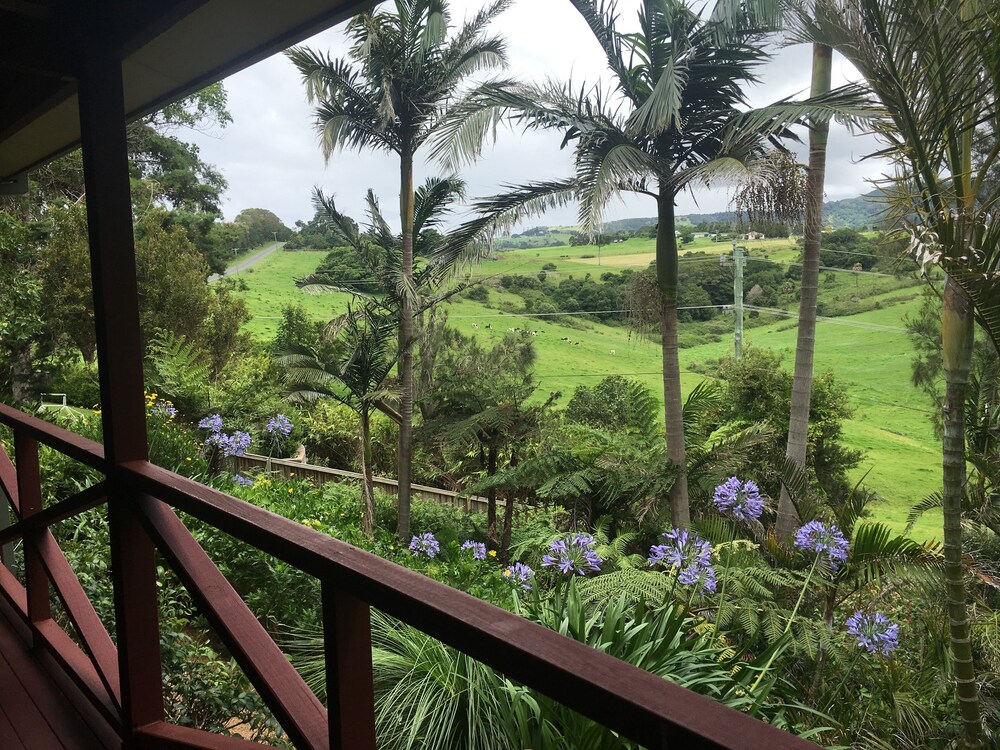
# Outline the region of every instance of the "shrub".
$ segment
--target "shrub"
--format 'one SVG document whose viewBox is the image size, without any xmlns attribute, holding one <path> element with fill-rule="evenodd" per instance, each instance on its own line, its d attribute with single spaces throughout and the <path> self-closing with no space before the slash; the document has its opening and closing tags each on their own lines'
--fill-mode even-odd
<svg viewBox="0 0 1000 750">
<path fill-rule="evenodd" d="M 489 301 L 490 296 L 488 287 L 482 284 L 477 284 L 466 289 L 463 293 L 465 297 L 471 300 L 485 303 Z"/>
</svg>

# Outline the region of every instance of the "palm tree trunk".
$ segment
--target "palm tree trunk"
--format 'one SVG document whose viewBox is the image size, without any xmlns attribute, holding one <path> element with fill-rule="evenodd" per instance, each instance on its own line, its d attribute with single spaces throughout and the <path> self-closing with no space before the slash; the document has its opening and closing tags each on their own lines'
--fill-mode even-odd
<svg viewBox="0 0 1000 750">
<path fill-rule="evenodd" d="M 661 323 L 665 435 L 668 460 L 676 467 L 677 477 L 669 493 L 671 523 L 678 528 L 688 527 L 690 519 L 679 362 L 677 306 L 678 292 L 678 252 L 675 229 L 674 192 L 661 185 L 658 198 L 658 219 L 656 245 L 656 268 L 658 288 L 661 294 Z"/>
<path fill-rule="evenodd" d="M 971 302 L 962 290 L 948 276 L 942 300 L 942 358 L 946 387 L 943 409 L 943 492 L 944 570 L 954 672 L 965 747 L 974 750 L 982 747 L 982 725 L 978 689 L 970 639 L 970 630 L 962 555 L 963 550 L 961 521 L 967 481 L 965 450 L 966 433 L 965 408 L 974 341 L 974 322 Z M 968 220 L 975 213 L 975 198 L 972 187 L 972 156 L 974 123 L 965 112 L 961 141 L 960 164 L 954 165 L 961 198 L 957 237 L 961 244 L 953 251 L 959 258 L 978 244 L 975 237 L 976 225 Z M 974 12 L 972 0 L 959 0 L 959 12 L 963 20 L 968 21 Z"/>
<path fill-rule="evenodd" d="M 829 122 L 812 121 L 809 136 L 809 161 L 807 177 L 804 228 L 804 248 L 796 350 L 786 456 L 800 470 L 805 469 L 808 441 L 808 428 L 813 376 L 822 222 L 822 212 L 825 178 L 825 169 Z M 814 43 L 811 96 L 815 97 L 828 93 L 831 87 L 832 47 Z M 782 484 L 775 532 L 780 540 L 789 539 L 800 522 L 788 490 Z"/>
<path fill-rule="evenodd" d="M 374 525 L 374 508 L 370 424 L 370 416 L 369 409 L 363 406 L 359 412 L 360 438 L 361 442 L 360 449 L 360 464 L 362 476 L 362 517 L 361 521 L 362 531 L 369 536 L 373 535 Z"/>
<path fill-rule="evenodd" d="M 405 149 L 401 155 L 400 170 L 400 210 L 402 233 L 402 273 L 409 287 L 401 296 L 398 342 L 400 354 L 398 367 L 400 380 L 400 417 L 397 459 L 398 496 L 397 533 L 401 540 L 406 541 L 410 535 L 411 478 L 413 439 L 413 301 L 409 295 L 413 278 L 413 233 L 414 211 L 413 174 L 413 154 Z"/>
<path fill-rule="evenodd" d="M 944 566 L 954 671 L 965 745 L 968 749 L 982 747 L 978 688 L 972 655 L 964 569 L 962 563 L 962 539 L 961 520 L 966 478 L 965 445 L 965 402 L 971 364 L 973 321 L 970 302 L 949 277 L 946 283 L 942 308 L 942 349 L 946 388 L 944 405 L 943 470 Z"/>
</svg>

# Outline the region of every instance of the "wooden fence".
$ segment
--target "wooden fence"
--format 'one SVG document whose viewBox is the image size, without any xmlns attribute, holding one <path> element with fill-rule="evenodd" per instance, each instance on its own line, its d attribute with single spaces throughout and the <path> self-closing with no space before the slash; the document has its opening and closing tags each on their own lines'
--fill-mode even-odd
<svg viewBox="0 0 1000 750">
<path fill-rule="evenodd" d="M 314 484 L 319 485 L 329 481 L 360 484 L 362 477 L 360 473 L 307 464 L 285 459 L 270 459 L 270 472 L 288 478 L 310 479 Z M 465 513 L 486 512 L 488 504 L 487 498 L 479 496 L 467 495 L 445 489 L 414 484 L 410 487 L 413 496 L 462 509 Z M 269 459 L 253 453 L 242 456 L 233 457 L 235 472 L 244 472 L 266 469 Z M 373 477 L 374 488 L 390 494 L 396 494 L 398 489 L 398 480 L 382 477 Z M 505 500 L 497 498 L 498 513 L 505 507 Z"/>
</svg>

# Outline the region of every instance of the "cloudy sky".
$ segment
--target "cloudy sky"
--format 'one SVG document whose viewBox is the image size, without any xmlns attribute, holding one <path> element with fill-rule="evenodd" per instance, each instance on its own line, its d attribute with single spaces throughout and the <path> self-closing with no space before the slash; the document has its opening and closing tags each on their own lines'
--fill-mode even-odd
<svg viewBox="0 0 1000 750">
<path fill-rule="evenodd" d="M 219 167 L 229 183 L 222 208 L 228 221 L 246 207 L 271 209 L 289 226 L 312 217 L 310 197 L 314 184 L 335 195 L 339 209 L 360 219 L 366 188 L 373 188 L 387 207 L 398 197 L 398 167 L 394 156 L 372 153 L 337 152 L 325 165 L 299 75 L 284 55 L 276 55 L 225 80 L 233 123 L 223 130 L 189 135 L 200 147 L 204 160 Z M 565 0 L 518 0 L 494 25 L 509 40 L 510 75 L 534 81 L 549 77 L 592 82 L 606 76 L 601 50 L 580 17 Z M 559 149 L 560 135 L 502 130 L 481 161 L 463 171 L 471 196 L 496 194 L 502 184 L 566 177 L 571 173 L 571 153 Z M 831 135 L 826 191 L 828 200 L 852 197 L 872 189 L 864 180 L 878 175 L 879 164 L 859 160 L 875 148 L 871 139 L 852 136 L 836 124 Z M 804 48 L 782 50 L 764 72 L 762 84 L 749 93 L 752 105 L 762 105 L 781 97 L 804 95 L 808 88 L 811 50 Z M 730 195 L 719 189 L 680 197 L 678 213 L 725 211 Z M 656 215 L 653 199 L 636 196 L 608 207 L 605 219 Z M 336 27 L 308 40 L 305 44 L 338 57 L 347 50 L 343 35 Z M 553 211 L 530 224 L 560 225 L 577 223 L 573 206 Z M 453 23 L 476 11 L 483 0 L 452 0 Z M 850 66 L 835 58 L 834 86 L 852 76 Z M 623 0 L 619 6 L 623 20 L 633 21 L 638 0 Z M 418 164 L 417 183 L 439 171 L 427 163 Z"/>
</svg>

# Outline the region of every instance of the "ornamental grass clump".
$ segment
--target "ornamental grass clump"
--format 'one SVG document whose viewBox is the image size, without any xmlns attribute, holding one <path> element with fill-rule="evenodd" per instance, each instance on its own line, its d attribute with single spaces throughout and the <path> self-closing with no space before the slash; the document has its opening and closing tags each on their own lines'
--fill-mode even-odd
<svg viewBox="0 0 1000 750">
<path fill-rule="evenodd" d="M 884 657 L 890 656 L 899 646 L 899 624 L 890 621 L 886 615 L 880 612 L 868 613 L 859 610 L 853 613 L 846 621 L 847 631 L 856 638 L 858 646 L 873 654 L 878 654 Z"/>
<path fill-rule="evenodd" d="M 575 535 L 554 540 L 550 545 L 550 553 L 542 556 L 542 566 L 557 568 L 563 574 L 586 575 L 590 573 L 600 572 L 602 560 L 595 551 L 596 542 L 593 536 L 588 534 L 575 534 Z"/>
<path fill-rule="evenodd" d="M 440 545 L 432 532 L 426 532 L 422 534 L 413 536 L 409 545 L 409 550 L 416 554 L 425 556 L 432 559 L 440 553 Z"/>
<path fill-rule="evenodd" d="M 692 586 L 703 594 L 714 593 L 716 589 L 716 574 L 711 562 L 712 549 L 711 544 L 685 529 L 673 529 L 662 534 L 665 544 L 651 546 L 648 561 L 649 566 L 654 567 L 658 565 L 675 569 L 677 576 L 677 581 L 686 586 Z"/>
</svg>

